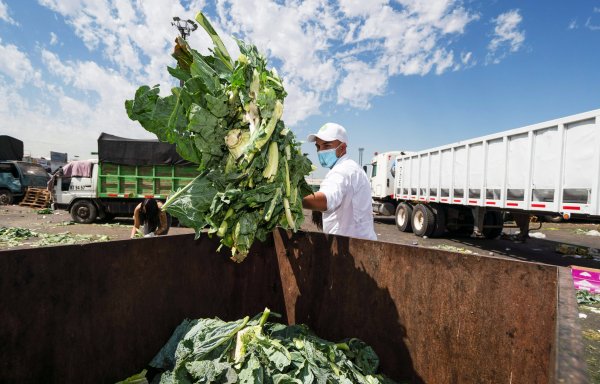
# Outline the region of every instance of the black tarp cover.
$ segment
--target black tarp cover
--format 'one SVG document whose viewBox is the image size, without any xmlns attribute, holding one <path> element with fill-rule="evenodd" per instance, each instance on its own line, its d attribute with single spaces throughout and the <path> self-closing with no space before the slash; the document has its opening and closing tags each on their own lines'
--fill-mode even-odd
<svg viewBox="0 0 600 384">
<path fill-rule="evenodd" d="M 7 135 L 0 135 L 0 160 L 16 160 L 20 161 L 23 159 L 24 151 L 23 143 L 22 141 Z"/>
<path fill-rule="evenodd" d="M 100 162 L 107 162 L 128 165 L 180 165 L 193 164 L 185 160 L 177 153 L 175 145 L 161 142 L 157 140 L 144 140 L 123 138 L 105 133 L 102 133 L 98 139 L 98 157 Z"/>
</svg>

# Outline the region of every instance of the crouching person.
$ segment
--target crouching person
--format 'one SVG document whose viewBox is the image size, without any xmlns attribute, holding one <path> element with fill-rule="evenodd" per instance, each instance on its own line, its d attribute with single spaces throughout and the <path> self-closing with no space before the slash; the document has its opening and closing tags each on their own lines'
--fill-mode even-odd
<svg viewBox="0 0 600 384">
<path fill-rule="evenodd" d="M 168 234 L 170 226 L 170 218 L 166 212 L 162 211 L 162 203 L 152 198 L 146 198 L 144 201 L 136 206 L 133 217 L 134 222 L 130 237 L 133 238 L 143 225 L 142 234 L 146 237 L 159 236 Z"/>
</svg>

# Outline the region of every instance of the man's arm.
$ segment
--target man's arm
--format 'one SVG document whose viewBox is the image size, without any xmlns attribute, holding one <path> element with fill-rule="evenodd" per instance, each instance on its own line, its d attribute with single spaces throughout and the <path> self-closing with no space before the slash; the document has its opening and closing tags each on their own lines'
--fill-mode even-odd
<svg viewBox="0 0 600 384">
<path fill-rule="evenodd" d="M 327 200 L 326 195 L 322 192 L 316 192 L 307 196 L 302 199 L 303 208 L 322 212 L 327 211 Z"/>
</svg>

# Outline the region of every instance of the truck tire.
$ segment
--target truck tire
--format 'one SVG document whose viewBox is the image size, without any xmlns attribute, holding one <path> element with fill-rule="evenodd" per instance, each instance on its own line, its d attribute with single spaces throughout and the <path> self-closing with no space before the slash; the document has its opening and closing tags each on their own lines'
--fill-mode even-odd
<svg viewBox="0 0 600 384">
<path fill-rule="evenodd" d="M 447 232 L 446 223 L 446 214 L 445 209 L 443 206 L 436 204 L 431 204 L 430 206 L 435 216 L 435 224 L 433 232 L 431 233 L 431 237 L 439 237 L 443 235 Z"/>
<path fill-rule="evenodd" d="M 11 191 L 5 189 L 1 189 L 0 192 L 0 205 L 9 205 L 13 203 L 14 199 L 12 192 L 9 192 Z"/>
<path fill-rule="evenodd" d="M 542 217 L 545 222 L 558 223 L 564 222 L 562 221 L 565 219 L 563 219 L 562 215 L 546 215 Z"/>
<path fill-rule="evenodd" d="M 85 200 L 79 200 L 74 203 L 71 208 L 70 211 L 72 218 L 76 223 L 85 224 L 89 224 L 95 221 L 97 214 L 97 209 L 95 205 L 91 201 Z"/>
<path fill-rule="evenodd" d="M 482 233 L 486 239 L 492 239 L 496 238 L 502 234 L 503 229 L 502 227 L 496 228 L 486 228 L 486 225 L 501 226 L 503 225 L 504 220 L 503 216 L 501 212 L 493 211 L 487 211 L 484 217 L 484 225 Z"/>
<path fill-rule="evenodd" d="M 412 222 L 413 233 L 418 236 L 422 237 L 431 235 L 435 229 L 435 215 L 429 206 L 422 204 L 418 204 L 413 208 L 412 219 L 411 224 Z"/>
<path fill-rule="evenodd" d="M 413 211 L 412 206 L 406 203 L 401 203 L 396 207 L 395 221 L 397 226 L 400 231 L 405 232 L 411 232 L 412 228 L 411 224 L 412 216 Z"/>
</svg>

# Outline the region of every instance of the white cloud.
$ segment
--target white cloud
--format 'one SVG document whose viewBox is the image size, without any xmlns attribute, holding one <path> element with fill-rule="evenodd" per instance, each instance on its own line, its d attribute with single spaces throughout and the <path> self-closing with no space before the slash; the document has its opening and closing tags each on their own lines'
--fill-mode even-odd
<svg viewBox="0 0 600 384">
<path fill-rule="evenodd" d="M 567 29 L 571 30 L 579 28 L 578 27 L 578 25 L 576 20 L 574 19 L 570 21 L 568 26 Z"/>
<path fill-rule="evenodd" d="M 372 67 L 367 63 L 359 61 L 349 61 L 342 66 L 347 74 L 341 82 L 338 88 L 337 97 L 338 104 L 346 104 L 357 108 L 366 109 L 370 107 L 370 100 L 375 96 L 383 94 L 387 81 L 387 77 L 384 70 Z"/>
<path fill-rule="evenodd" d="M 586 20 L 585 27 L 588 29 L 592 31 L 595 31 L 600 30 L 600 25 L 596 24 L 593 22 L 592 22 L 591 18 L 589 18 Z"/>
<path fill-rule="evenodd" d="M 16 21 L 11 18 L 9 14 L 8 8 L 4 1 L 0 0 L 0 20 L 2 20 L 10 24 L 15 25 L 19 25 Z"/>
<path fill-rule="evenodd" d="M 239 54 L 231 34 L 257 45 L 282 75 L 288 95 L 285 104 L 285 122 L 292 126 L 334 104 L 368 109 L 374 98 L 385 94 L 390 77 L 401 75 L 431 75 L 473 66 L 476 62 L 471 52 L 456 48 L 455 44 L 473 22 L 479 20 L 479 14 L 466 8 L 462 0 L 303 0 L 262 0 L 258 2 L 243 0 L 196 0 L 188 2 L 153 0 L 37 0 L 66 22 L 95 58 L 99 52 L 105 60 L 95 62 L 83 57 L 68 59 L 49 49 L 38 48 L 43 70 L 34 68 L 29 58 L 13 46 L 0 44 L 0 85 L 4 87 L 11 82 L 25 84 L 33 73 L 40 81 L 40 95 L 34 100 L 11 88 L 11 99 L 0 95 L 0 120 L 6 116 L 2 111 L 13 109 L 10 122 L 20 118 L 33 133 L 29 138 L 53 143 L 52 149 L 62 151 L 57 133 L 81 142 L 81 156 L 95 149 L 97 136 L 103 131 L 130 137 L 150 137 L 148 133 L 126 117 L 123 105 L 124 100 L 132 97 L 136 87 L 142 84 L 160 84 L 164 95 L 174 82 L 165 69 L 175 63 L 170 55 L 177 30 L 171 25 L 172 17 L 191 18 L 208 3 L 218 11 L 209 18 L 233 56 Z M 189 37 L 190 46 L 205 53 L 212 44 L 206 33 L 201 28 Z M 49 31 L 51 48 L 63 43 L 66 38 Z M 0 19 L 4 2 L 0 0 Z"/>
<path fill-rule="evenodd" d="M 381 8 L 383 5 L 389 2 L 386 0 L 373 0 L 369 1 L 359 0 L 340 0 L 339 2 L 341 10 L 348 16 L 350 17 L 365 16 L 371 14 Z"/>
<path fill-rule="evenodd" d="M 170 77 L 163 68 L 173 64 L 173 59 L 166 53 L 172 49 L 174 37 L 178 34 L 171 24 L 173 16 L 189 17 L 204 5 L 204 1 L 192 1 L 187 8 L 176 2 L 170 2 L 167 6 L 163 0 L 146 0 L 142 2 L 126 0 L 105 1 L 77 0 L 40 0 L 40 3 L 63 16 L 67 23 L 71 25 L 90 51 L 100 50 L 104 55 L 122 74 L 133 76 L 142 82 L 147 81 L 168 83 Z"/>
<path fill-rule="evenodd" d="M 517 52 L 522 46 L 525 40 L 525 33 L 523 30 L 519 30 L 522 18 L 518 10 L 511 10 L 500 15 L 492 21 L 495 23 L 494 35 L 488 46 L 489 54 L 488 52 L 487 62 L 498 63 L 509 53 Z"/>
<path fill-rule="evenodd" d="M 460 61 L 463 66 L 463 67 L 468 68 L 473 66 L 476 65 L 476 61 L 474 60 L 472 56 L 472 52 L 462 52 L 460 56 Z"/>
<path fill-rule="evenodd" d="M 40 79 L 40 73 L 34 69 L 28 56 L 23 52 L 19 50 L 17 46 L 10 44 L 3 45 L 1 38 L 0 41 L 0 75 L 3 75 L 9 79 L 16 88 L 20 88 L 25 82 L 32 81 L 36 81 Z"/>
<path fill-rule="evenodd" d="M 458 0 L 407 0 L 394 2 L 393 7 L 388 0 L 367 1 L 341 0 L 337 4 L 323 0 L 291 1 L 282 1 L 263 0 L 258 7 L 255 3 L 242 0 L 217 0 L 219 21 L 223 29 L 254 43 L 271 58 L 281 62 L 281 73 L 288 82 L 293 82 L 314 104 L 315 96 L 319 101 L 318 106 L 333 100 L 339 103 L 361 108 L 369 108 L 372 97 L 384 94 L 389 77 L 396 75 L 425 75 L 432 72 L 440 74 L 447 70 L 460 68 L 462 63 L 455 63 L 453 52 L 447 48 L 451 43 L 451 37 L 462 34 L 469 23 L 478 19 L 480 15 L 467 11 Z M 290 116 L 289 112 L 304 108 L 291 100 L 287 100 L 286 122 L 293 124 L 307 114 L 303 113 Z M 305 103 L 305 98 L 301 95 L 294 100 Z M 311 114 L 320 112 L 318 107 Z"/>
<path fill-rule="evenodd" d="M 27 98 L 18 90 L 7 86 L 6 90 L 10 94 L 0 96 L 0 114 L 3 119 L 3 131 L 24 141 L 26 151 L 36 156 L 47 156 L 50 150 L 68 152 L 70 156 L 77 154 L 82 158 L 89 158 L 91 152 L 96 150 L 97 139 L 101 131 L 133 138 L 153 137 L 126 117 L 123 101 L 132 97 L 136 87 L 118 72 L 101 66 L 91 61 L 74 61 L 62 60 L 56 53 L 43 49 L 41 53 L 42 65 L 49 70 L 47 80 L 60 79 L 41 88 L 36 99 Z M 4 88 L 7 83 L 0 83 L 0 87 Z"/>
</svg>

